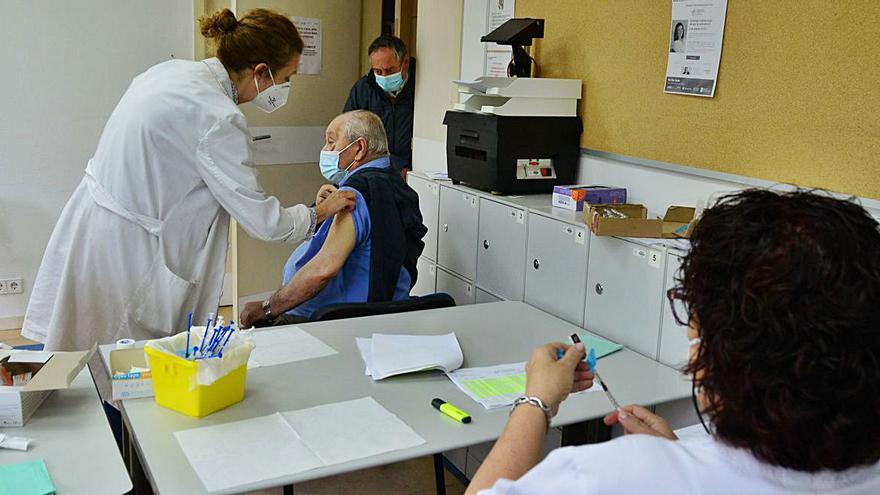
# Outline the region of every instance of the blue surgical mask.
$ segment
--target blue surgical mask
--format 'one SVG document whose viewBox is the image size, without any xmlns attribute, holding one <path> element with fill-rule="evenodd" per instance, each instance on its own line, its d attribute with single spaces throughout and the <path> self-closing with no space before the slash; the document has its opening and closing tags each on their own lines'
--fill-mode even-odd
<svg viewBox="0 0 880 495">
<path fill-rule="evenodd" d="M 356 142 L 356 140 L 350 143 L 341 150 L 321 150 L 319 160 L 319 164 L 322 175 L 329 181 L 335 184 L 339 182 L 348 170 L 354 163 L 349 164 L 344 170 L 339 169 L 339 157 L 340 153 L 346 150 Z"/>
<path fill-rule="evenodd" d="M 375 75 L 375 80 L 382 90 L 388 93 L 398 91 L 403 86 L 404 80 L 403 82 L 402 72 L 399 72 L 386 76 Z"/>
</svg>

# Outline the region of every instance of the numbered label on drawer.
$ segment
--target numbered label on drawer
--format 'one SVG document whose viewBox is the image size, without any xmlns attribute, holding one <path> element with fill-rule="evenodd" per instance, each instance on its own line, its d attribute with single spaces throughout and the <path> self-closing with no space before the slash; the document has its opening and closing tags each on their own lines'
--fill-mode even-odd
<svg viewBox="0 0 880 495">
<path fill-rule="evenodd" d="M 585 230 L 583 229 L 576 228 L 570 225 L 566 225 L 562 227 L 562 231 L 565 235 L 572 236 L 575 243 L 580 244 L 585 244 L 586 234 Z"/>
<path fill-rule="evenodd" d="M 514 220 L 519 224 L 524 224 L 524 212 L 519 210 L 512 209 L 508 212 L 512 220 Z"/>
<path fill-rule="evenodd" d="M 654 268 L 660 269 L 661 263 L 661 252 L 642 248 L 633 248 L 633 256 L 646 259 L 648 265 Z"/>
<path fill-rule="evenodd" d="M 428 184 L 429 189 L 430 189 L 435 196 L 439 195 L 439 192 L 440 188 L 439 184 Z"/>
<path fill-rule="evenodd" d="M 660 268 L 661 262 L 661 253 L 658 251 L 650 250 L 647 257 L 648 259 L 648 265 L 655 268 Z"/>
<path fill-rule="evenodd" d="M 463 199 L 465 202 L 469 202 L 469 203 L 472 208 L 476 208 L 477 206 L 477 200 L 478 198 L 476 196 L 467 194 L 463 194 Z"/>
</svg>

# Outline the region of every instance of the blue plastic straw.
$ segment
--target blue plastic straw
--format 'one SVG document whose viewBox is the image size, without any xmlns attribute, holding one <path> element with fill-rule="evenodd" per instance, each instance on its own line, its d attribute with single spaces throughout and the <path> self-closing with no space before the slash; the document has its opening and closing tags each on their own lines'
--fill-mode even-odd
<svg viewBox="0 0 880 495">
<path fill-rule="evenodd" d="M 191 333 L 192 319 L 193 314 L 191 311 L 188 315 L 188 324 L 186 342 L 185 354 L 185 358 L 188 359 L 189 357 L 190 331 Z"/>
</svg>

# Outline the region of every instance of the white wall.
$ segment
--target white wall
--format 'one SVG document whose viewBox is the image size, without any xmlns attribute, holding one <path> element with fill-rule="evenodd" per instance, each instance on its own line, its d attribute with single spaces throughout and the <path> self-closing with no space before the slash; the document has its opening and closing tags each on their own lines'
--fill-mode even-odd
<svg viewBox="0 0 880 495">
<path fill-rule="evenodd" d="M 193 58 L 193 2 L 176 0 L 125 1 L 111 0 L 81 0 L 69 3 L 44 0 L 4 0 L 0 6 L 3 27 L 0 31 L 0 59 L 3 65 L 3 75 L 0 79 L 0 214 L 0 278 L 23 278 L 25 294 L 0 296 L 0 320 L 16 319 L 24 314 L 31 287 L 48 239 L 63 206 L 80 180 L 87 161 L 94 152 L 103 125 L 132 78 L 149 67 L 170 57 Z"/>
<path fill-rule="evenodd" d="M 415 92 L 415 103 L 413 129 L 413 169 L 419 171 L 446 170 L 445 143 L 446 129 L 442 122 L 445 111 L 458 99 L 457 89 L 451 82 L 459 78 L 462 48 L 462 20 L 464 5 L 463 0 L 434 1 L 418 2 L 418 18 L 422 20 L 418 25 L 417 42 L 419 53 Z"/>
</svg>

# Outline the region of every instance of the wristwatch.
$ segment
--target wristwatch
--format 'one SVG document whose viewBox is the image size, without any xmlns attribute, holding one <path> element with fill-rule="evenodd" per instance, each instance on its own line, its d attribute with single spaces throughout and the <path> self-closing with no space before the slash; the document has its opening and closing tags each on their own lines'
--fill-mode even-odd
<svg viewBox="0 0 880 495">
<path fill-rule="evenodd" d="M 537 407 L 543 411 L 545 415 L 547 431 L 550 429 L 552 416 L 551 410 L 541 399 L 537 397 L 522 396 L 515 400 L 510 411 L 511 416 L 513 412 L 519 405 L 526 404 Z"/>
<path fill-rule="evenodd" d="M 264 316 L 266 320 L 270 320 L 270 321 L 274 319 L 274 316 L 271 311 L 270 306 L 270 301 L 268 298 L 262 302 L 261 307 L 264 313 Z"/>
</svg>

